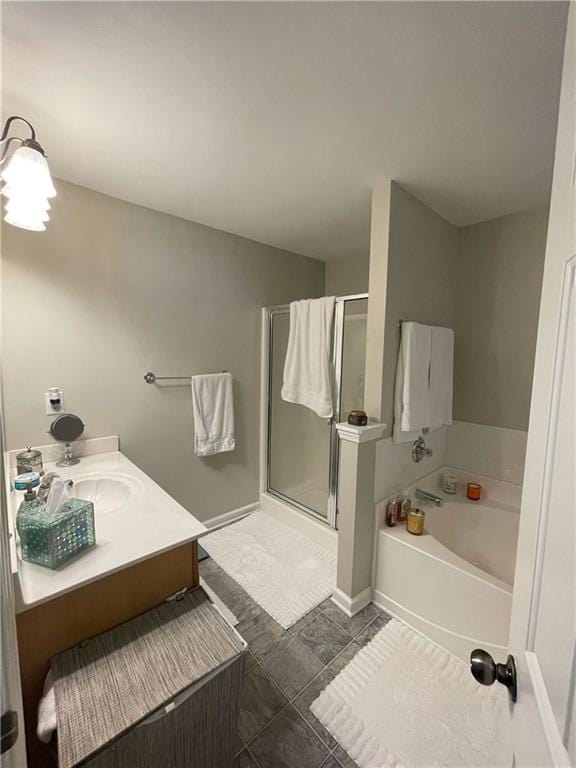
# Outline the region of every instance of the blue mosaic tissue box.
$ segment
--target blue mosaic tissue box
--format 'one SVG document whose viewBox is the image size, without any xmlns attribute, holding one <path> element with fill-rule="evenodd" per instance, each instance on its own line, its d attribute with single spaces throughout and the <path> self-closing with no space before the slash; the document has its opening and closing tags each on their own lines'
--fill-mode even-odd
<svg viewBox="0 0 576 768">
<path fill-rule="evenodd" d="M 44 508 L 35 510 L 20 517 L 17 526 L 20 539 L 21 555 L 24 560 L 53 569 L 57 568 L 81 552 L 93 546 L 96 542 L 94 518 L 94 506 L 92 502 L 75 498 L 71 498 L 60 507 L 55 513 L 47 514 Z"/>
</svg>

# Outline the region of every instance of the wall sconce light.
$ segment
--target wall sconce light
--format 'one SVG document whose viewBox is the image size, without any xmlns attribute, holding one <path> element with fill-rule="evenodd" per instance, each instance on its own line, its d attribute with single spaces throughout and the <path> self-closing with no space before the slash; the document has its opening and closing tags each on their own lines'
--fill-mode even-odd
<svg viewBox="0 0 576 768">
<path fill-rule="evenodd" d="M 48 210 L 50 209 L 49 198 L 55 197 L 56 193 L 42 146 L 37 142 L 34 127 L 25 119 L 18 116 L 11 116 L 5 123 L 0 139 L 1 152 L 0 157 L 0 165 L 7 164 L 0 174 L 0 179 L 4 184 L 0 191 L 6 198 L 4 221 L 12 225 L 34 231 L 42 231 L 46 229 L 45 222 L 49 220 Z M 26 124 L 30 130 L 31 136 L 26 139 L 15 136 L 7 137 L 13 121 L 20 121 Z M 10 155 L 8 153 L 12 142 L 17 142 L 21 145 Z"/>
</svg>

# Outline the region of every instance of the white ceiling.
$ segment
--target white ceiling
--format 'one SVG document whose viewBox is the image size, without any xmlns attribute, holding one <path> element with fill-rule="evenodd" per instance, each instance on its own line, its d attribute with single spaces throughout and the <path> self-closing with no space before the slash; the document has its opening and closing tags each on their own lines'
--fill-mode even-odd
<svg viewBox="0 0 576 768">
<path fill-rule="evenodd" d="M 547 203 L 551 176 L 566 7 L 562 2 L 447 2 L 317 3 L 3 2 L 4 112 L 22 114 L 35 124 L 55 176 L 129 201 L 321 259 L 366 253 L 369 241 L 370 188 L 377 177 L 392 177 L 456 226 Z"/>
</svg>

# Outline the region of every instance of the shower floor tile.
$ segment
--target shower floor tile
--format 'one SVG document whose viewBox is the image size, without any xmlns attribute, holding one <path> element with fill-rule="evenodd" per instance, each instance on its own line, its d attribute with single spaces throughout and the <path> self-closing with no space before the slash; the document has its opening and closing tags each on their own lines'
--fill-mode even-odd
<svg viewBox="0 0 576 768">
<path fill-rule="evenodd" d="M 259 607 L 237 583 L 233 580 L 210 558 L 199 563 L 200 574 L 239 620 L 237 628 L 248 644 L 249 654 L 240 709 L 238 749 L 235 768 L 350 768 L 357 766 L 310 712 L 309 706 L 328 683 L 376 633 L 391 618 L 372 604 L 351 620 L 328 599 L 288 630 L 284 629 Z"/>
</svg>

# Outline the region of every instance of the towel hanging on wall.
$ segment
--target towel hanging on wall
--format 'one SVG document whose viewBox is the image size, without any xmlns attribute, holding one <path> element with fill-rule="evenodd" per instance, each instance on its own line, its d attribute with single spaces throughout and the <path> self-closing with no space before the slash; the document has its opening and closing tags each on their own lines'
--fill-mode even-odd
<svg viewBox="0 0 576 768">
<path fill-rule="evenodd" d="M 394 403 L 394 418 L 393 439 L 395 443 L 413 442 L 425 428 L 435 429 L 444 424 L 452 424 L 454 333 L 452 329 L 413 322 L 405 322 L 401 324 L 402 332 L 397 364 Z"/>
<path fill-rule="evenodd" d="M 454 333 L 453 329 L 436 326 L 432 326 L 430 369 L 430 389 L 429 428 L 435 429 L 443 425 L 452 425 Z"/>
<path fill-rule="evenodd" d="M 233 379 L 229 372 L 223 373 L 199 375 L 191 377 L 192 400 L 194 417 L 194 448 L 196 455 L 203 456 L 234 450 L 235 446 L 233 390 Z"/>
<path fill-rule="evenodd" d="M 428 427 L 429 395 L 429 375 L 431 348 L 431 327 L 415 322 L 405 322 L 402 326 L 402 333 L 396 373 L 394 425 L 393 436 L 395 442 L 413 442 L 419 435 L 422 429 Z"/>
<path fill-rule="evenodd" d="M 290 304 L 290 327 L 281 394 L 283 400 L 306 406 L 322 417 L 329 418 L 333 416 L 333 409 L 331 381 L 332 377 L 330 361 L 331 355 L 331 342 L 335 297 L 325 297 L 318 299 L 295 301 Z"/>
</svg>

